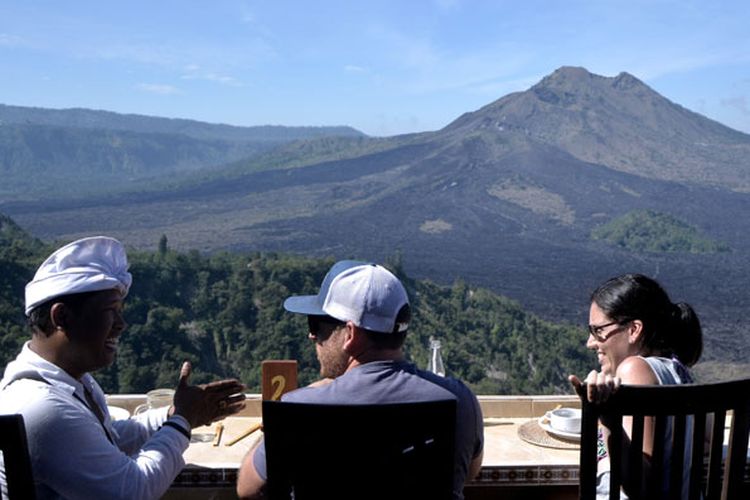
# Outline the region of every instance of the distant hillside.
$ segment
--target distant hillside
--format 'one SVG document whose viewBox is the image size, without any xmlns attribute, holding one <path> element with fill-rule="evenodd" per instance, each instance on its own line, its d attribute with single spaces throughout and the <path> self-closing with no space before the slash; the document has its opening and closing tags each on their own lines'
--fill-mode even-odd
<svg viewBox="0 0 750 500">
<path fill-rule="evenodd" d="M 195 382 L 205 382 L 219 377 L 236 376 L 253 392 L 260 391 L 260 366 L 263 359 L 295 359 L 299 361 L 300 383 L 304 385 L 319 378 L 319 366 L 307 335 L 305 317 L 283 311 L 283 300 L 291 294 L 314 293 L 332 261 L 328 259 L 310 259 L 284 254 L 219 254 L 210 256 L 166 250 L 160 253 L 128 251 L 134 283 L 126 300 L 125 317 L 129 325 L 120 340 L 116 364 L 96 376 L 107 392 L 120 393 L 144 392 L 154 387 L 173 386 L 178 365 L 185 359 L 193 361 Z M 463 379 L 481 394 L 507 394 L 569 393 L 568 373 L 583 374 L 593 360 L 576 328 L 549 323 L 524 311 L 518 304 L 487 290 L 457 282 L 446 288 L 427 281 L 411 280 L 396 263 L 391 266 L 407 286 L 414 312 L 406 344 L 406 356 L 423 368 L 428 364 L 428 340 L 432 335 L 442 341 L 444 361 L 449 374 Z M 15 356 L 28 335 L 22 311 L 24 285 L 50 248 L 28 245 L 24 254 L 33 258 L 15 259 L 0 255 L 0 370 Z M 28 239 L 19 233 L 20 240 L 10 242 L 20 248 L 28 244 Z"/>
<path fill-rule="evenodd" d="M 708 253 L 728 251 L 729 247 L 701 236 L 697 229 L 667 214 L 658 213 L 650 210 L 640 210 L 631 212 L 594 229 L 591 234 L 594 239 L 603 240 L 630 250 L 638 252 L 675 252 Z"/>
<path fill-rule="evenodd" d="M 213 169 L 186 176 L 179 180 L 181 190 L 193 185 L 200 189 L 205 188 L 205 182 L 222 183 L 230 179 L 246 176 L 248 173 L 269 170 L 298 168 L 328 162 L 345 160 L 392 149 L 398 145 L 409 144 L 415 137 L 411 135 L 384 138 L 358 137 L 344 137 L 334 136 L 293 141 L 252 157 L 233 162 Z M 175 187 L 176 179 L 170 179 L 171 186 Z M 164 185 L 155 185 L 155 189 L 164 189 Z"/>
<path fill-rule="evenodd" d="M 39 258 L 40 252 L 46 251 L 48 247 L 38 240 L 29 235 L 10 218 L 0 212 L 0 370 L 4 367 L 11 353 L 17 352 L 28 337 L 23 307 L 24 301 L 24 290 L 26 283 L 32 278 L 35 268 L 42 262 Z"/>
<path fill-rule="evenodd" d="M 149 182 L 150 189 L 70 200 L 53 194 L 29 202 L 0 203 L 1 209 L 34 235 L 46 239 L 79 237 L 93 231 L 113 234 L 136 248 L 153 249 L 163 233 L 178 250 L 293 253 L 322 258 L 355 256 L 380 261 L 400 252 L 408 275 L 448 286 L 458 279 L 517 300 L 523 307 L 552 321 L 586 322 L 589 292 L 608 277 L 625 272 L 640 272 L 658 277 L 675 299 L 694 303 L 706 330 L 706 356 L 711 360 L 749 365 L 750 324 L 742 320 L 750 306 L 746 283 L 750 262 L 750 138 L 674 104 L 626 72 L 614 77 L 594 76 L 581 68 L 562 67 L 526 91 L 508 95 L 483 108 L 464 115 L 440 131 L 382 139 L 314 139 L 289 144 L 215 169 L 170 177 L 170 186 Z M 695 230 L 692 237 L 719 242 L 732 249 L 728 252 L 692 253 L 688 251 L 651 252 L 592 239 L 592 231 L 635 210 L 666 214 Z"/>
<path fill-rule="evenodd" d="M 292 127 L 271 125 L 243 127 L 220 124 L 214 124 L 185 119 L 164 118 L 132 114 L 122 114 L 106 111 L 76 108 L 70 109 L 54 109 L 0 105 L 0 125 L 45 125 L 55 127 L 127 131 L 140 133 L 177 134 L 201 140 L 216 140 L 236 142 L 261 142 L 282 143 L 297 140 L 328 136 L 347 137 L 360 137 L 365 135 L 349 126 L 319 127 Z"/>
<path fill-rule="evenodd" d="M 0 190 L 0 200 L 33 199 L 53 190 L 59 196 L 74 196 L 92 192 L 104 192 L 138 188 L 141 179 L 149 179 L 179 172 L 189 172 L 256 154 L 268 149 L 252 143 L 236 143 L 218 140 L 197 140 L 186 136 L 173 134 L 156 134 L 96 129 L 86 129 L 40 125 L 0 126 L 0 174 L 4 178 Z"/>
<path fill-rule="evenodd" d="M 360 138 L 364 135 L 349 127 L 237 127 L 209 124 L 188 120 L 168 119 L 79 109 L 67 110 L 53 110 L 0 105 L 0 175 L 3 181 L 0 185 L 0 201 L 33 200 L 53 191 L 57 197 L 81 197 L 96 193 L 108 193 L 151 188 L 156 179 L 172 182 L 175 174 L 184 175 L 201 171 L 209 171 L 221 165 L 267 152 L 280 145 L 312 138 L 331 137 Z"/>
<path fill-rule="evenodd" d="M 24 231 L 9 217 L 0 213 L 0 248 L 9 246 L 12 242 L 21 242 L 27 244 L 31 244 L 35 242 L 35 239 L 30 236 Z"/>
</svg>

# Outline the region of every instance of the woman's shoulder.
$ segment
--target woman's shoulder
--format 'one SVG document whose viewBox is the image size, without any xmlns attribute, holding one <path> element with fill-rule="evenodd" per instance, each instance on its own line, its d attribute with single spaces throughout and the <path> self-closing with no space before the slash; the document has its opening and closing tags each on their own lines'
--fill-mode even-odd
<svg viewBox="0 0 750 500">
<path fill-rule="evenodd" d="M 616 376 L 620 378 L 623 384 L 634 385 L 652 385 L 659 384 L 659 380 L 646 359 L 640 356 L 629 356 L 619 364 L 616 371 Z"/>
<path fill-rule="evenodd" d="M 661 356 L 651 356 L 642 358 L 648 364 L 655 375 L 659 384 L 666 385 L 677 384 L 692 383 L 693 379 L 688 369 L 676 358 L 669 358 Z"/>
</svg>

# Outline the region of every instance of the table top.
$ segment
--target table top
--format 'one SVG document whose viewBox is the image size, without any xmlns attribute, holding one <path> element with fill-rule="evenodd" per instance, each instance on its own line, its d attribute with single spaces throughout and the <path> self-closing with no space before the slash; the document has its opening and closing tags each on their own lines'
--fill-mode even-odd
<svg viewBox="0 0 750 500">
<path fill-rule="evenodd" d="M 262 431 L 258 430 L 230 446 L 226 445 L 262 421 L 260 417 L 229 417 L 220 422 L 224 426 L 218 445 L 214 446 L 214 442 L 216 435 L 216 424 L 209 426 L 204 426 L 193 429 L 191 443 L 183 455 L 185 461 L 188 466 L 222 468 L 238 468 L 243 458 L 246 454 L 262 436 Z"/>
<path fill-rule="evenodd" d="M 574 442 L 564 440 L 555 442 L 554 438 L 545 440 L 551 445 L 562 444 L 568 449 L 562 449 L 537 445 L 522 439 L 518 432 L 521 428 L 537 422 L 538 417 L 491 417 L 484 420 L 485 445 L 481 473 L 467 487 L 530 485 L 546 486 L 573 485 L 578 484 L 579 450 Z M 224 427 L 220 441 L 217 446 L 213 445 L 216 432 L 216 424 L 193 429 L 193 438 L 189 447 L 184 454 L 186 466 L 173 484 L 177 487 L 232 487 L 236 482 L 237 472 L 243 458 L 262 436 L 262 431 L 256 431 L 231 446 L 226 444 L 260 422 L 262 418 L 255 416 L 234 416 L 221 421 Z M 547 438 L 542 429 L 536 428 L 536 432 Z"/>
<path fill-rule="evenodd" d="M 519 435 L 520 427 L 530 421 L 536 426 L 537 419 L 521 418 L 486 418 L 484 428 L 485 442 L 483 466 L 490 467 L 494 466 L 561 465 L 579 465 L 579 450 L 576 442 L 566 441 L 559 441 L 562 448 L 556 448 L 534 444 L 522 439 Z M 540 428 L 539 433 L 545 433 Z M 555 440 L 554 436 L 550 441 Z"/>
<path fill-rule="evenodd" d="M 489 418 L 485 420 L 485 442 L 483 466 L 528 465 L 578 465 L 578 449 L 558 449 L 536 445 L 523 440 L 518 433 L 520 426 L 530 420 L 527 418 Z M 233 467 L 238 468 L 247 451 L 262 437 L 262 431 L 258 431 L 230 446 L 225 445 L 262 419 L 256 417 L 229 417 L 223 421 L 224 429 L 218 446 L 212 445 L 217 431 L 215 426 L 205 426 L 194 429 L 192 442 L 184 455 L 187 464 L 202 467 Z"/>
<path fill-rule="evenodd" d="M 518 483 L 573 484 L 578 482 L 578 449 L 557 449 L 539 446 L 522 440 L 518 435 L 519 428 L 530 420 L 529 418 L 486 418 L 485 423 L 485 444 L 482 471 L 476 480 L 476 484 Z M 244 456 L 262 436 L 262 431 L 258 431 L 230 446 L 226 444 L 260 421 L 260 417 L 229 417 L 223 421 L 224 428 L 218 446 L 212 445 L 216 432 L 215 424 L 194 429 L 191 443 L 184 456 L 187 465 L 176 481 L 177 485 L 216 484 L 227 482 L 234 484 L 237 470 Z"/>
</svg>

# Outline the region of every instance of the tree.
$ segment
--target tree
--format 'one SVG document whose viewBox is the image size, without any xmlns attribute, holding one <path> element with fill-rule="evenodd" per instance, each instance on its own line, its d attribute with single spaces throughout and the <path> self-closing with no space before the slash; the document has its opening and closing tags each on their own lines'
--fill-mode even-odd
<svg viewBox="0 0 750 500">
<path fill-rule="evenodd" d="M 164 256 L 167 253 L 168 249 L 168 240 L 166 235 L 162 234 L 159 240 L 158 245 L 158 252 L 160 256 Z"/>
</svg>

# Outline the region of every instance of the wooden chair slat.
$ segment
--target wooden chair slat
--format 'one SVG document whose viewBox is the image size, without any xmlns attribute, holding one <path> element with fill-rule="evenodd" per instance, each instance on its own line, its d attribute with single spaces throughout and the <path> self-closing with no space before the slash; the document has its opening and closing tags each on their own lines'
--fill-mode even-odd
<svg viewBox="0 0 750 500">
<path fill-rule="evenodd" d="M 714 413 L 714 421 L 711 440 L 709 459 L 706 500 L 719 499 L 721 494 L 722 484 L 722 480 L 721 471 L 722 467 L 723 445 L 724 428 L 726 420 L 726 410 Z"/>
<path fill-rule="evenodd" d="M 750 425 L 750 409 L 747 406 L 739 408 L 735 408 L 732 417 L 732 424 L 730 430 L 729 443 L 726 462 L 724 469 L 724 476 L 722 492 L 722 498 L 729 500 L 741 499 L 742 493 L 742 485 L 747 457 L 748 443 L 748 428 Z"/>
<path fill-rule="evenodd" d="M 692 442 L 689 493 L 688 500 L 701 500 L 702 481 L 704 470 L 703 464 L 704 450 L 703 443 L 705 442 L 706 414 L 699 413 L 693 417 L 693 437 Z"/>
<path fill-rule="evenodd" d="M 580 489 L 580 500 L 595 500 L 596 496 L 596 485 L 598 458 L 597 453 L 589 453 L 585 454 L 581 453 L 580 458 L 580 471 L 579 475 Z M 593 405 L 584 405 L 582 409 L 581 450 L 598 450 L 598 415 L 597 408 Z"/>
<path fill-rule="evenodd" d="M 612 426 L 609 442 L 609 451 L 610 455 L 621 456 L 622 452 L 622 438 L 623 434 L 622 423 L 622 415 L 615 415 L 612 419 Z M 622 468 L 616 460 L 613 463 L 610 456 L 610 500 L 617 500 L 621 497 L 619 493 L 622 485 Z"/>
<path fill-rule="evenodd" d="M 637 415 L 633 417 L 633 425 L 630 437 L 630 452 L 628 458 L 629 463 L 628 472 L 631 477 L 638 479 L 628 481 L 628 487 L 632 492 L 636 489 L 641 490 L 643 486 L 640 481 L 640 478 L 643 473 L 643 454 L 639 451 L 643 449 L 643 437 L 644 419 L 643 415 Z"/>
<path fill-rule="evenodd" d="M 673 416 L 673 422 L 672 445 L 671 454 L 674 459 L 670 461 L 670 470 L 664 472 L 669 474 L 670 480 L 670 494 L 669 498 L 673 500 L 680 500 L 682 496 L 683 477 L 686 435 L 688 415 L 683 414 Z"/>
</svg>

